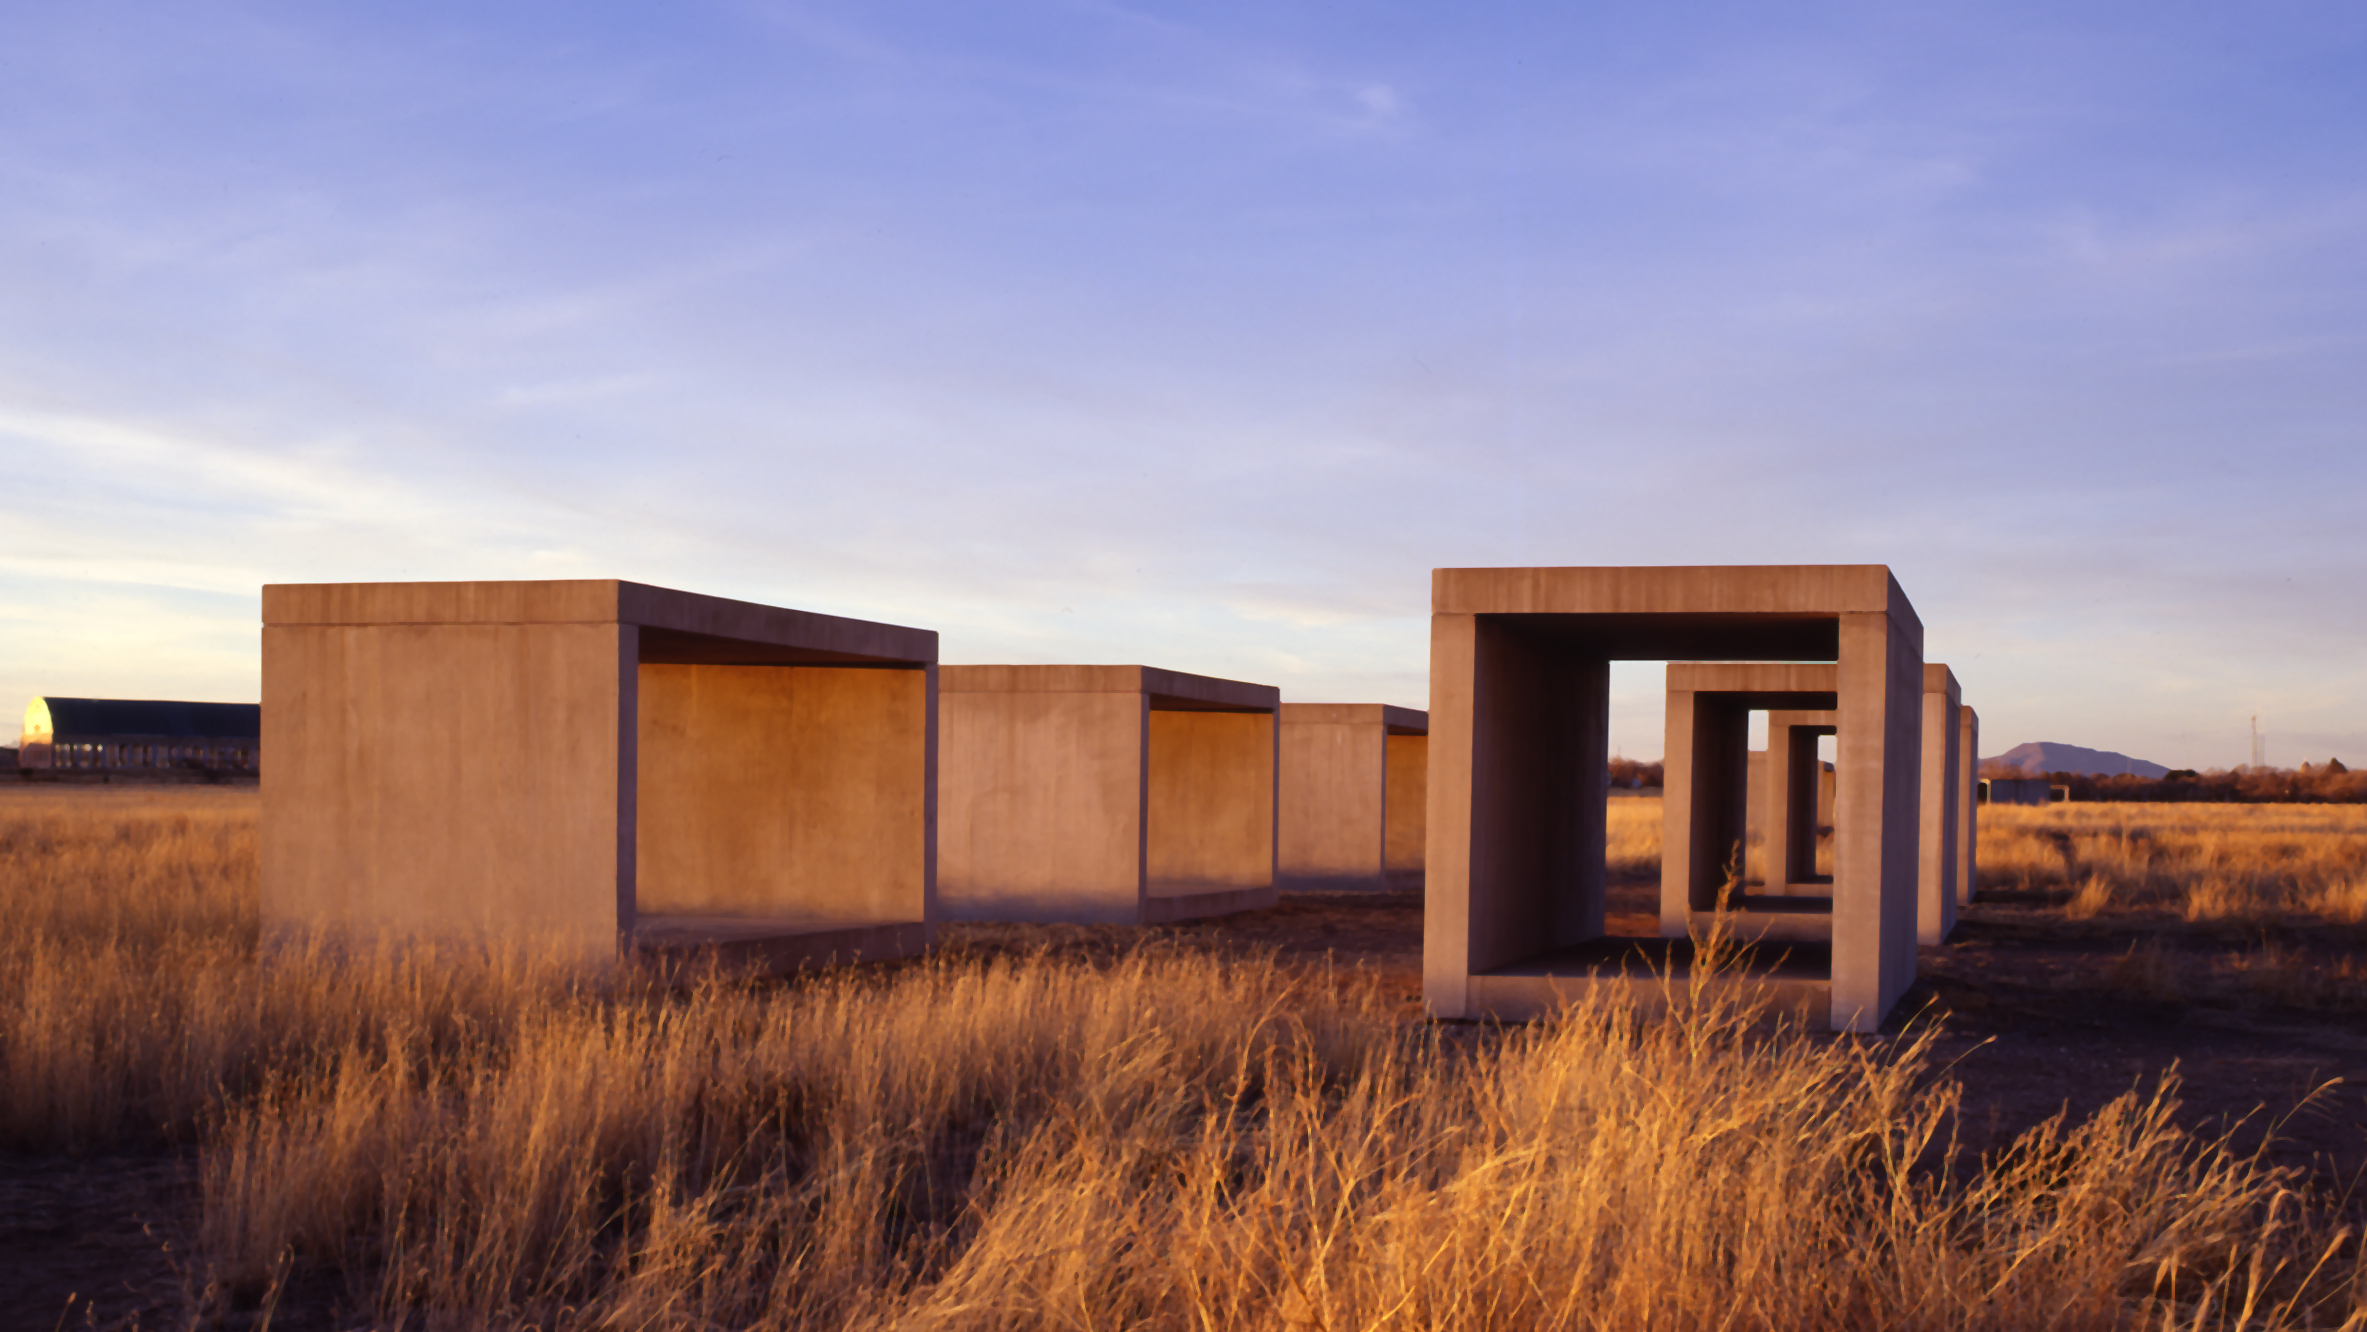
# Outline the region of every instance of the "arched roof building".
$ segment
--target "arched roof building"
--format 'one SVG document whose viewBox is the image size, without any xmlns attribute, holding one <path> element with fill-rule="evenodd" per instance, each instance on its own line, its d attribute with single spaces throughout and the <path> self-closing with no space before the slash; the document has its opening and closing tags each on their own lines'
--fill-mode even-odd
<svg viewBox="0 0 2367 1332">
<path fill-rule="evenodd" d="M 39 695 L 27 704 L 18 754 L 18 767 L 23 770 L 174 771 L 253 774 L 259 770 L 260 704 L 70 698 Z"/>
</svg>

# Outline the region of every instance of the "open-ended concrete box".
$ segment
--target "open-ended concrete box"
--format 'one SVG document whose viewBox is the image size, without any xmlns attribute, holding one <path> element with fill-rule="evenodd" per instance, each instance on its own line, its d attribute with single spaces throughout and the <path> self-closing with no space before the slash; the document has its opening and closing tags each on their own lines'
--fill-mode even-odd
<svg viewBox="0 0 2367 1332">
<path fill-rule="evenodd" d="M 1267 907 L 1275 901 L 1278 688 L 1137 666 L 944 666 L 940 673 L 939 901 L 946 918 L 964 920 L 1147 924 Z"/>
<path fill-rule="evenodd" d="M 1753 830 L 1761 834 L 1763 872 L 1756 885 L 1765 896 L 1831 896 L 1830 860 L 1817 854 L 1833 827 L 1837 775 L 1832 765 L 1816 758 L 1819 737 L 1837 736 L 1837 719 L 1832 711 L 1775 711 L 1768 712 L 1769 749 L 1752 755 L 1750 806 Z M 1769 786 L 1768 772 L 1784 778 Z"/>
<path fill-rule="evenodd" d="M 1743 884 L 1730 903 L 1732 933 L 1747 939 L 1823 940 L 1829 938 L 1833 879 L 1814 872 L 1811 812 L 1817 774 L 1814 737 L 1837 734 L 1837 714 L 1829 710 L 1838 690 L 1838 666 L 1776 663 L 1670 664 L 1667 681 L 1668 796 L 1664 805 L 1662 927 L 1669 938 L 1704 928 L 1742 853 L 1743 801 L 1735 778 L 1749 711 L 1768 710 L 1767 770 L 1788 773 L 1788 780 L 1768 784 L 1763 794 L 1763 883 L 1756 893 Z M 1917 939 L 1922 945 L 1943 943 L 1954 930 L 1958 897 L 1960 817 L 1959 688 L 1947 665 L 1924 664 L 1919 786 Z"/>
<path fill-rule="evenodd" d="M 1424 961 L 1426 1004 L 1436 1016 L 1535 1017 L 1597 984 L 1624 984 L 1647 1005 L 1663 994 L 1658 976 L 1636 961 L 1642 940 L 1606 938 L 1604 857 L 1609 665 L 1612 660 L 1836 662 L 1838 804 L 1829 969 L 1798 960 L 1746 973 L 1781 1001 L 1845 1030 L 1872 1030 L 1914 979 L 1922 625 L 1886 566 L 1740 567 L 1442 569 L 1434 571 Z M 1668 949 L 1680 986 L 1685 964 Z"/>
<path fill-rule="evenodd" d="M 1424 711 L 1379 704 L 1282 704 L 1280 710 L 1280 781 L 1279 884 L 1284 889 L 1306 891 L 1418 890 L 1422 886 L 1429 718 Z"/>
<path fill-rule="evenodd" d="M 1919 856 L 1918 941 L 1923 944 L 1941 944 L 1953 933 L 1959 899 L 1958 882 L 1960 867 L 1961 693 L 1958 683 L 1947 665 L 1927 662 L 1924 669 Z"/>
<path fill-rule="evenodd" d="M 1832 663 L 1671 663 L 1667 666 L 1660 928 L 1663 938 L 1683 938 L 1708 927 L 1721 909 L 1735 938 L 1829 942 L 1837 876 L 1818 874 L 1815 863 L 1818 792 L 1823 777 L 1815 743 L 1821 735 L 1838 735 L 1839 667 Z M 1739 881 L 1744 848 L 1749 714 L 1768 712 L 1768 746 L 1762 796 L 1763 873 L 1758 892 Z"/>
<path fill-rule="evenodd" d="M 701 952 L 780 968 L 907 955 L 933 942 L 935 632 L 761 606 L 616 580 L 266 586 L 263 593 L 263 742 L 273 758 L 263 778 L 262 905 L 267 927 L 416 935 L 497 935 L 614 957 L 619 946 L 669 956 Z"/>
</svg>

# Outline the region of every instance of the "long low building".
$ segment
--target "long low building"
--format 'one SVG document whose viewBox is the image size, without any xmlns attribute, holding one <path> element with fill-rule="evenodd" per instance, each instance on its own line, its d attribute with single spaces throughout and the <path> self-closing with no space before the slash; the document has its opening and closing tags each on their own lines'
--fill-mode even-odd
<svg viewBox="0 0 2367 1332">
<path fill-rule="evenodd" d="M 251 776 L 259 774 L 261 711 L 260 704 L 41 697 L 28 703 L 16 757 L 17 767 L 30 771 L 209 776 Z"/>
</svg>

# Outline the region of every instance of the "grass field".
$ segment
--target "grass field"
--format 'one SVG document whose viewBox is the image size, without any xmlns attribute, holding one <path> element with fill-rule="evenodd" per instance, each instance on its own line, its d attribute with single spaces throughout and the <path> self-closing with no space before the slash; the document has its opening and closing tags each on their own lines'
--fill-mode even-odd
<svg viewBox="0 0 2367 1332">
<path fill-rule="evenodd" d="M 2044 904 L 2056 917 L 2049 928 L 2066 936 L 2110 934 L 2127 940 L 2127 951 L 2110 973 L 2117 989 L 2131 997 L 2167 1002 L 2191 1001 L 2367 1014 L 2367 805 L 2102 804 L 1984 809 L 1979 852 L 1979 884 L 1990 900 Z"/>
<path fill-rule="evenodd" d="M 936 960 L 778 985 L 715 979 L 682 992 L 564 970 L 531 948 L 257 951 L 252 793 L 7 792 L 0 801 L 0 993 L 0 1145 L 23 1158 L 162 1156 L 190 1164 L 178 1325 L 669 1328 L 1916 1328 L 2367 1327 L 2367 1269 L 2330 1201 L 2291 1174 L 2177 1120 L 2173 1085 L 2140 1087 L 2089 1115 L 2043 1123 L 1981 1160 L 1952 1147 L 1962 1091 L 1922 1037 L 1861 1041 L 1797 1033 L 1714 997 L 1684 1021 L 1647 1024 L 1603 1005 L 1515 1031 L 1409 1022 L 1384 988 L 1353 975 L 1168 940 L 1110 955 L 955 946 Z M 1990 815 L 1982 881 L 2075 932 L 2121 916 L 2171 930 L 2356 931 L 2362 829 L 2316 810 L 2250 824 L 2126 807 Z M 1658 805 L 1616 812 L 1611 855 L 1632 876 L 1657 860 Z M 2220 904 L 2237 883 L 2259 896 L 2248 914 Z"/>
</svg>

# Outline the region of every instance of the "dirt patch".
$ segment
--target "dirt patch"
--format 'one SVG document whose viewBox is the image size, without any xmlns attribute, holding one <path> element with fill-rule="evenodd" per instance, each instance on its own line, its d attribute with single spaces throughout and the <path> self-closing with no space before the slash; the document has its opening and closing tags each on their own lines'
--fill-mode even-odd
<svg viewBox="0 0 2367 1332">
<path fill-rule="evenodd" d="M 77 1159 L 0 1153 L 0 1332 L 46 1332 L 76 1328 L 161 1327 L 177 1323 L 187 1295 L 183 1259 L 197 1194 L 188 1164 L 171 1156 L 111 1155 Z"/>
</svg>

